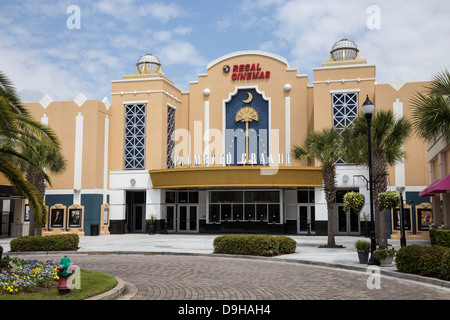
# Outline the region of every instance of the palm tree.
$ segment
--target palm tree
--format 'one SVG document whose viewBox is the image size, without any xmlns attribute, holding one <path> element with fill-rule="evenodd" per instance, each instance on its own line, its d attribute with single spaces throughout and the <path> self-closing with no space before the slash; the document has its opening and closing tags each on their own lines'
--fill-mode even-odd
<svg viewBox="0 0 450 320">
<path fill-rule="evenodd" d="M 336 170 L 335 163 L 340 159 L 340 151 L 339 147 L 341 142 L 341 135 L 333 128 L 326 128 L 319 132 L 308 132 L 304 143 L 304 147 L 294 145 L 292 152 L 294 154 L 294 158 L 299 160 L 306 159 L 310 161 L 314 159 L 318 160 L 321 164 L 321 168 L 323 180 L 323 185 L 327 204 L 328 224 L 328 246 L 335 246 L 334 219 L 334 203 L 336 192 Z"/>
<path fill-rule="evenodd" d="M 39 217 L 45 217 L 46 213 L 43 198 L 35 187 L 25 179 L 23 173 L 18 164 L 21 161 L 27 162 L 30 166 L 35 168 L 50 183 L 50 179 L 41 166 L 35 162 L 32 158 L 26 156 L 23 151 L 26 150 L 36 153 L 36 148 L 41 147 L 50 149 L 60 148 L 59 142 L 53 131 L 33 119 L 28 112 L 21 104 L 14 87 L 10 81 L 3 72 L 0 72 L 0 173 L 6 177 L 17 193 L 24 196 L 29 200 L 30 206 Z"/>
<path fill-rule="evenodd" d="M 18 162 L 19 166 L 24 173 L 27 181 L 35 186 L 43 200 L 45 197 L 46 186 L 49 182 L 44 174 L 42 174 L 42 168 L 51 173 L 54 174 L 60 173 L 64 171 L 66 167 L 66 161 L 59 148 L 49 148 L 39 145 L 34 148 L 36 149 L 25 148 L 22 152 L 23 156 L 27 159 L 32 159 L 34 165 L 30 165 L 30 162 L 22 160 Z M 30 224 L 29 235 L 35 235 L 35 229 L 36 231 L 36 235 L 42 235 L 42 228 L 45 223 L 45 216 L 34 214 L 34 211 L 31 207 L 30 212 Z"/>
<path fill-rule="evenodd" d="M 411 124 L 406 118 L 400 117 L 395 117 L 392 111 L 380 110 L 373 114 L 371 129 L 372 163 L 372 169 L 374 184 L 373 196 L 375 211 L 375 229 L 378 240 L 387 243 L 387 221 L 385 212 L 381 212 L 378 208 L 378 194 L 386 191 L 388 183 L 388 167 L 404 160 L 405 154 L 403 147 L 404 143 L 409 136 L 412 128 Z M 343 160 L 349 163 L 364 164 L 368 164 L 368 153 L 367 122 L 364 115 L 360 115 L 353 123 L 342 132 L 343 142 L 342 154 Z"/>
<path fill-rule="evenodd" d="M 417 92 L 411 101 L 413 107 L 412 118 L 413 125 L 416 132 L 423 139 L 434 143 L 442 137 L 445 144 L 450 144 L 450 73 L 447 69 L 435 75 L 430 84 L 426 88 L 426 93 Z"/>
</svg>

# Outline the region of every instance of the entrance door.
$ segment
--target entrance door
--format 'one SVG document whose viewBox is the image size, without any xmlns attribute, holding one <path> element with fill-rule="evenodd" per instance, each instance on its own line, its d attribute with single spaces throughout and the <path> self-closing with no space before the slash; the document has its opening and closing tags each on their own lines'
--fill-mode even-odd
<svg viewBox="0 0 450 320">
<path fill-rule="evenodd" d="M 167 231 L 170 232 L 176 232 L 176 222 L 177 220 L 176 215 L 177 217 L 176 210 L 176 206 L 174 205 L 167 205 L 166 208 L 166 213 L 167 211 L 166 217 Z"/>
<path fill-rule="evenodd" d="M 336 226 L 335 230 L 337 234 L 359 234 L 359 216 L 351 211 L 344 211 L 344 204 L 337 204 Z"/>
<path fill-rule="evenodd" d="M 197 232 L 198 230 L 197 210 L 197 206 L 195 205 L 178 205 L 178 231 L 183 232 Z"/>
<path fill-rule="evenodd" d="M 133 207 L 133 211 L 132 218 L 133 216 L 132 228 L 131 232 L 145 232 L 146 230 L 145 215 L 145 204 L 134 204 Z"/>
<path fill-rule="evenodd" d="M 197 205 L 183 205 L 166 205 L 167 217 L 167 231 L 172 233 L 179 232 L 183 233 L 190 232 L 194 233 L 198 232 L 198 224 L 197 213 L 198 209 Z"/>
<path fill-rule="evenodd" d="M 310 205 L 299 205 L 298 208 L 298 229 L 297 229 L 299 234 L 315 234 L 315 207 Z"/>
</svg>

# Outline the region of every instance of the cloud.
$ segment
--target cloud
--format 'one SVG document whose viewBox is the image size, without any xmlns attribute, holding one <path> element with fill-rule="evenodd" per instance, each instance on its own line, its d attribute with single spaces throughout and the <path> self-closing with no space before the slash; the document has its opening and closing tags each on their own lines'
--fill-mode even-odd
<svg viewBox="0 0 450 320">
<path fill-rule="evenodd" d="M 311 73 L 312 68 L 320 67 L 320 62 L 328 60 L 331 48 L 334 43 L 342 38 L 348 38 L 356 42 L 360 51 L 361 58 L 366 58 L 369 64 L 375 64 L 377 68 L 377 81 L 388 82 L 397 75 L 408 81 L 428 80 L 431 73 L 439 70 L 441 65 L 450 65 L 450 42 L 446 40 L 450 24 L 448 17 L 450 12 L 449 2 L 437 1 L 426 2 L 415 0 L 406 3 L 393 1 L 377 1 L 380 14 L 380 29 L 369 29 L 367 22 L 373 13 L 366 9 L 374 3 L 367 1 L 319 1 L 293 0 L 286 2 L 279 6 L 273 15 L 276 25 L 273 32 L 274 37 L 286 45 L 289 50 L 288 57 L 291 67 L 299 68 L 303 72 Z M 276 40 L 272 39 L 260 45 L 264 47 L 276 44 Z"/>
<path fill-rule="evenodd" d="M 152 18 L 164 23 L 172 19 L 185 15 L 185 9 L 175 3 L 155 2 L 128 0 L 101 0 L 94 3 L 94 7 L 98 13 L 110 15 L 116 19 L 129 21 L 131 23 L 139 23 L 140 18 Z M 138 17 L 138 19 L 132 17 Z"/>
<path fill-rule="evenodd" d="M 139 6 L 139 14 L 146 16 L 150 16 L 164 23 L 170 20 L 184 15 L 186 11 L 181 7 L 173 3 L 166 4 L 164 3 L 150 3 L 152 4 L 147 4 Z"/>
<path fill-rule="evenodd" d="M 169 43 L 157 52 L 160 57 L 164 57 L 165 64 L 175 65 L 184 64 L 196 67 L 202 67 L 206 66 L 207 62 L 201 55 L 194 45 L 188 42 L 180 40 L 176 40 Z"/>
</svg>

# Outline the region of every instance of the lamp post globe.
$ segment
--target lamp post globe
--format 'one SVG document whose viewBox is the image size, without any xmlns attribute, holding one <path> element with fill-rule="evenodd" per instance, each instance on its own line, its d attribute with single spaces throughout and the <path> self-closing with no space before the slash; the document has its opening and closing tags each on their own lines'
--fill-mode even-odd
<svg viewBox="0 0 450 320">
<path fill-rule="evenodd" d="M 366 99 L 362 106 L 362 110 L 366 118 L 368 126 L 368 159 L 369 179 L 370 197 L 369 201 L 370 205 L 371 226 L 370 230 L 371 248 L 371 254 L 370 258 L 368 262 L 369 265 L 377 265 L 378 261 L 374 258 L 373 254 L 376 249 L 376 244 L 374 222 L 373 194 L 373 186 L 372 167 L 371 132 L 371 121 L 372 117 L 375 107 L 373 103 L 372 103 L 367 95 Z"/>
<path fill-rule="evenodd" d="M 362 110 L 367 119 L 368 115 L 371 119 L 372 114 L 373 114 L 375 107 L 374 105 L 369 98 L 367 94 L 367 96 L 366 99 L 362 106 Z"/>
</svg>

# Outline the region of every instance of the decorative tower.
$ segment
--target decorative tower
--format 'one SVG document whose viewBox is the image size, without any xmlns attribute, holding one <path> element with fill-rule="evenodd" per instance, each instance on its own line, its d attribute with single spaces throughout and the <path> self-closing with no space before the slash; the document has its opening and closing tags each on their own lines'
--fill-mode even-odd
<svg viewBox="0 0 450 320">
<path fill-rule="evenodd" d="M 341 39 L 334 44 L 330 52 L 330 57 L 329 61 L 322 63 L 322 67 L 345 65 L 365 64 L 367 63 L 366 59 L 361 59 L 359 56 L 359 51 L 356 45 L 352 40 L 346 39 Z"/>
</svg>

